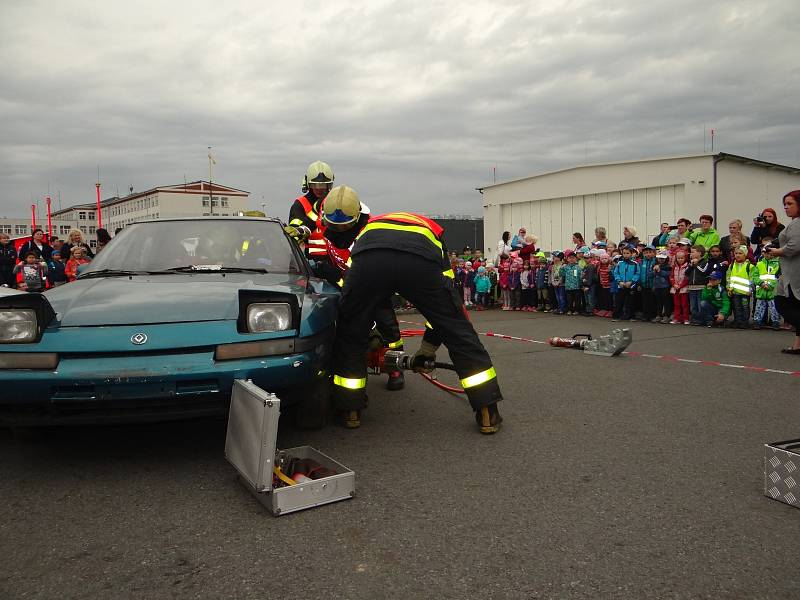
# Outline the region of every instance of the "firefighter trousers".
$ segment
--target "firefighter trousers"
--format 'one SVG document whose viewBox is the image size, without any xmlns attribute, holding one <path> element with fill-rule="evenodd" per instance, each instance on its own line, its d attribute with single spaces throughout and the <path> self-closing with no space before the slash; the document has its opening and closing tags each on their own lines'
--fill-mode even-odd
<svg viewBox="0 0 800 600">
<path fill-rule="evenodd" d="M 375 323 L 375 327 L 380 334 L 385 346 L 395 350 L 403 349 L 403 344 L 398 323 L 397 318 L 392 305 L 390 296 L 385 301 L 378 304 L 373 315 L 373 319 Z M 338 268 L 325 257 L 315 257 L 317 275 L 325 279 L 333 285 L 338 286 L 343 277 Z"/>
<path fill-rule="evenodd" d="M 334 405 L 339 410 L 360 410 L 366 406 L 366 354 L 368 338 L 376 308 L 383 305 L 395 292 L 413 303 L 431 326 L 435 335 L 446 347 L 473 409 L 477 409 L 503 399 L 501 394 L 490 358 L 466 316 L 462 301 L 455 290 L 452 279 L 443 275 L 440 264 L 412 253 L 389 249 L 372 249 L 355 255 L 345 281 L 340 303 L 333 357 L 334 365 Z"/>
</svg>

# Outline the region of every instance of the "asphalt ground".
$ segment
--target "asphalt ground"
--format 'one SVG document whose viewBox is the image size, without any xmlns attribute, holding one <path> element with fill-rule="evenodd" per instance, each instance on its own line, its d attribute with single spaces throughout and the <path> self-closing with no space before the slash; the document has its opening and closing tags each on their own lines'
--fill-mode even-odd
<svg viewBox="0 0 800 600">
<path fill-rule="evenodd" d="M 800 510 L 764 497 L 763 443 L 800 438 L 800 376 L 630 355 L 609 359 L 534 343 L 482 338 L 494 360 L 505 397 L 500 409 L 506 420 L 497 436 L 478 435 L 467 402 L 437 389 L 416 375 L 409 375 L 404 392 L 385 392 L 383 376 L 369 379 L 370 406 L 358 431 L 333 427 L 309 433 L 281 424 L 279 447 L 311 444 L 356 471 L 356 498 L 275 519 L 241 486 L 223 455 L 226 422 L 217 420 L 158 425 L 56 430 L 27 439 L 0 430 L 0 598 L 385 598 L 800 598 L 797 546 L 800 535 Z M 800 357 L 779 354 L 792 340 L 789 332 L 726 330 L 634 323 L 632 352 L 800 372 Z M 607 332 L 613 324 L 605 319 L 491 311 L 472 314 L 476 329 L 542 340 L 549 336 Z M 440 372 L 441 381 L 455 383 L 454 375 Z M 421 322 L 413 313 L 400 319 Z"/>
</svg>

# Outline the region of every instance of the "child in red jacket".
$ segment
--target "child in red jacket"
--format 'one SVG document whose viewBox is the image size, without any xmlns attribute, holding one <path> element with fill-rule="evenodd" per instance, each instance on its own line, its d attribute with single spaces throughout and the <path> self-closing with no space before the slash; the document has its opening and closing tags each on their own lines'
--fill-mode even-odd
<svg viewBox="0 0 800 600">
<path fill-rule="evenodd" d="M 89 259 L 84 257 L 84 248 L 80 246 L 73 246 L 71 249 L 71 258 L 66 262 L 65 272 L 68 282 L 75 281 L 77 274 L 77 270 L 80 265 L 90 263 Z"/>
<path fill-rule="evenodd" d="M 671 292 L 673 299 L 674 308 L 672 324 L 681 324 L 690 325 L 688 286 L 689 281 L 687 272 L 689 264 L 688 263 L 686 253 L 682 251 L 678 251 L 675 256 L 675 263 L 670 274 Z"/>
</svg>

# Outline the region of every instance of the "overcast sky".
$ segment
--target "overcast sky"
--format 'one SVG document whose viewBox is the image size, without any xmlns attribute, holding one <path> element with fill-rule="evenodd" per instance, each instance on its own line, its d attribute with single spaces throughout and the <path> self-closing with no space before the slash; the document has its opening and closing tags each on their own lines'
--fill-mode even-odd
<svg viewBox="0 0 800 600">
<path fill-rule="evenodd" d="M 31 202 L 60 191 L 62 206 L 93 200 L 98 163 L 105 196 L 208 177 L 207 146 L 212 146 L 217 162 L 213 179 L 250 192 L 253 209 L 267 202 L 267 213 L 285 218 L 309 162 L 320 159 L 333 165 L 337 183 L 352 185 L 375 213 L 399 208 L 428 213 L 482 214 L 481 198 L 474 188 L 491 183 L 495 164 L 499 181 L 578 164 L 703 152 L 704 126 L 716 129 L 715 149 L 785 164 L 800 165 L 800 84 L 797 3 L 789 0 L 643 2 L 639 1 L 435 2 L 408 0 L 402 2 L 134 1 L 105 2 L 2 0 L 0 12 L 0 216 L 28 216 Z"/>
</svg>

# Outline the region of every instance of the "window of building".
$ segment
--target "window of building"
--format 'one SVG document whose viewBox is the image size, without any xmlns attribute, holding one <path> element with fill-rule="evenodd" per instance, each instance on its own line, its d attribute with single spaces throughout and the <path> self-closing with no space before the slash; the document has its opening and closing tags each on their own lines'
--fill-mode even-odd
<svg viewBox="0 0 800 600">
<path fill-rule="evenodd" d="M 212 200 L 212 206 L 218 206 L 219 202 L 217 197 L 214 197 Z"/>
<path fill-rule="evenodd" d="M 71 226 L 65 225 L 61 225 L 59 228 L 59 234 L 62 235 L 68 235 L 71 229 Z"/>
<path fill-rule="evenodd" d="M 89 212 L 88 215 L 88 220 L 95 220 L 95 212 Z"/>
<path fill-rule="evenodd" d="M 224 207 L 228 207 L 228 198 L 226 197 L 222 197 L 221 200 L 221 206 Z"/>
<path fill-rule="evenodd" d="M 0 232 L 11 235 L 12 231 L 12 226 L 8 225 L 0 225 Z"/>
<path fill-rule="evenodd" d="M 96 246 L 96 240 L 94 239 L 90 239 L 89 242 L 90 247 L 95 248 Z"/>
<path fill-rule="evenodd" d="M 203 212 L 203 216 L 210 216 L 210 213 L 206 213 L 208 212 L 204 213 Z"/>
<path fill-rule="evenodd" d="M 88 230 L 89 234 L 95 234 L 96 232 L 96 227 L 94 226 L 89 226 Z"/>
<path fill-rule="evenodd" d="M 202 201 L 202 206 L 204 207 L 208 207 L 209 205 L 209 201 L 208 197 L 204 197 Z"/>
<path fill-rule="evenodd" d="M 16 225 L 15 228 L 15 235 L 24 235 L 28 233 L 28 229 L 26 225 Z"/>
<path fill-rule="evenodd" d="M 82 225 L 79 227 L 81 231 L 85 234 L 87 234 L 87 227 L 83 225 Z"/>
<path fill-rule="evenodd" d="M 86 220 L 86 212 L 81 211 L 81 212 L 78 213 L 78 219 L 81 220 Z"/>
<path fill-rule="evenodd" d="M 156 196 L 155 201 L 155 206 L 158 206 L 159 202 L 158 203 L 158 199 Z"/>
</svg>

